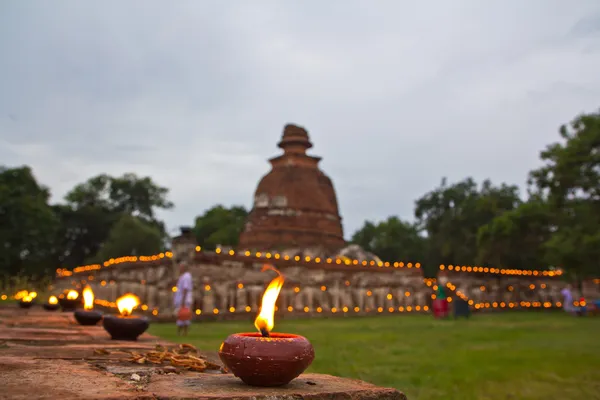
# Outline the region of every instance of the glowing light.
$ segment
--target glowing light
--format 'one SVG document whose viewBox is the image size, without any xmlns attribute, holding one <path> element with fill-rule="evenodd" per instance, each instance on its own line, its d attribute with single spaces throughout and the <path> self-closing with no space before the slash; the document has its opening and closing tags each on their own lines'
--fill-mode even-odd
<svg viewBox="0 0 600 400">
<path fill-rule="evenodd" d="M 272 270 L 278 274 L 270 283 L 264 293 L 262 299 L 260 311 L 255 321 L 255 326 L 261 333 L 266 330 L 266 332 L 271 332 L 274 326 L 274 322 L 275 304 L 284 282 L 284 278 L 278 270 L 269 265 L 265 265 L 261 271 Z"/>
<path fill-rule="evenodd" d="M 75 300 L 79 297 L 79 293 L 77 291 L 73 290 L 69 290 L 66 297 L 69 300 Z"/>
<path fill-rule="evenodd" d="M 119 311 L 122 316 L 130 316 L 133 310 L 140 304 L 140 300 L 135 294 L 127 293 L 116 300 L 116 304 Z"/>
<path fill-rule="evenodd" d="M 58 300 L 56 296 L 52 295 L 53 296 L 50 296 L 48 300 L 48 304 L 55 305 L 58 303 Z"/>
<path fill-rule="evenodd" d="M 86 286 L 83 290 L 82 294 L 84 302 L 84 309 L 87 310 L 91 310 L 93 309 L 94 301 L 94 294 L 92 290 L 89 286 Z"/>
</svg>

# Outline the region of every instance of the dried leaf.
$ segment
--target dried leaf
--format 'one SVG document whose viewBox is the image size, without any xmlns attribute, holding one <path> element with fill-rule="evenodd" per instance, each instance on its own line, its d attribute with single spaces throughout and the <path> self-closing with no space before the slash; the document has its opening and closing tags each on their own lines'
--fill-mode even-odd
<svg viewBox="0 0 600 400">
<path fill-rule="evenodd" d="M 93 354 L 96 355 L 108 355 L 111 353 L 108 350 L 104 349 L 94 349 Z"/>
</svg>

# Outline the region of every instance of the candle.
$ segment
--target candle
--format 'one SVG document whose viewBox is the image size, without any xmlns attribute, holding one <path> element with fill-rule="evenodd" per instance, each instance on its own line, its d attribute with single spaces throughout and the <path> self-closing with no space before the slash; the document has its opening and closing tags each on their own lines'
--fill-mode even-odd
<svg viewBox="0 0 600 400">
<path fill-rule="evenodd" d="M 101 320 L 103 315 L 101 312 L 93 310 L 94 306 L 94 294 L 91 288 L 86 285 L 82 292 L 82 295 L 84 303 L 84 310 L 75 310 L 74 316 L 77 321 L 80 325 L 84 325 L 88 326 L 95 325 Z"/>
<path fill-rule="evenodd" d="M 139 298 L 135 294 L 128 293 L 117 299 L 116 304 L 121 316 L 108 315 L 104 317 L 103 324 L 104 329 L 110 334 L 113 340 L 122 340 L 135 341 L 140 335 L 146 331 L 149 326 L 149 322 L 147 318 L 143 317 L 132 317 L 133 310 L 139 306 L 140 302 Z"/>
<path fill-rule="evenodd" d="M 287 384 L 305 371 L 314 359 L 314 349 L 310 342 L 304 337 L 292 334 L 272 332 L 274 325 L 275 304 L 284 282 L 284 277 L 280 272 L 270 265 L 265 265 L 263 271 L 272 270 L 278 274 L 269 284 L 263 295 L 260 310 L 255 322 L 255 326 L 260 333 L 239 333 L 230 335 L 221 345 L 219 352 L 220 359 L 231 372 L 245 383 L 254 386 L 279 386 Z"/>
<path fill-rule="evenodd" d="M 47 303 L 44 304 L 43 307 L 45 310 L 50 311 L 54 311 L 58 309 L 59 308 L 58 299 L 56 296 L 53 295 L 49 297 Z"/>
</svg>

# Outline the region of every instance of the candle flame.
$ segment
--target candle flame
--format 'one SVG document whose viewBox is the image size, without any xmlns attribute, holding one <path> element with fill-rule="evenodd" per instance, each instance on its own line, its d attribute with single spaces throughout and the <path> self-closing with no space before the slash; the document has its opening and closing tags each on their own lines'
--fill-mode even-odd
<svg viewBox="0 0 600 400">
<path fill-rule="evenodd" d="M 92 310 L 94 306 L 94 294 L 90 286 L 86 284 L 86 286 L 83 290 L 82 294 L 84 302 L 84 309 L 87 310 Z"/>
<path fill-rule="evenodd" d="M 28 303 L 33 301 L 33 298 L 29 295 L 27 295 L 20 300 L 23 302 Z"/>
<path fill-rule="evenodd" d="M 272 266 L 268 265 L 265 265 L 262 270 L 263 272 L 267 270 L 273 270 L 279 275 L 273 279 L 268 286 L 263 295 L 259 314 L 255 320 L 255 327 L 262 333 L 264 331 L 271 332 L 274 326 L 274 322 L 275 304 L 284 282 L 284 277 L 279 271 Z"/>
<path fill-rule="evenodd" d="M 133 309 L 137 307 L 140 303 L 139 299 L 135 294 L 127 293 L 116 300 L 117 307 L 122 316 L 128 316 L 132 314 Z"/>
<path fill-rule="evenodd" d="M 54 305 L 58 303 L 58 301 L 57 297 L 53 295 L 49 297 L 48 302 L 49 304 Z"/>
<path fill-rule="evenodd" d="M 75 300 L 79 297 L 79 293 L 75 290 L 69 290 L 66 297 L 67 297 L 68 300 Z"/>
</svg>

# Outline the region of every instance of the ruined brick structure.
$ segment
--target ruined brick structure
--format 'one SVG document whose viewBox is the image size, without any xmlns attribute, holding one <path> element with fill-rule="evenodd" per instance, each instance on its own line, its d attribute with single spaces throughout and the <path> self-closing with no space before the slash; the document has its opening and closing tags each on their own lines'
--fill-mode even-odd
<svg viewBox="0 0 600 400">
<path fill-rule="evenodd" d="M 319 169 L 318 164 L 321 158 L 305 154 L 308 149 L 312 147 L 307 131 L 300 127 L 289 124 L 285 126 L 282 138 L 278 145 L 285 153 L 269 160 L 272 166 L 271 171 L 262 178 L 255 192 L 253 207 L 249 215 L 245 228 L 240 237 L 239 248 L 254 250 L 279 250 L 293 248 L 314 248 L 318 247 L 334 252 L 342 248 L 345 244 L 336 195 L 331 179 Z"/>
</svg>

